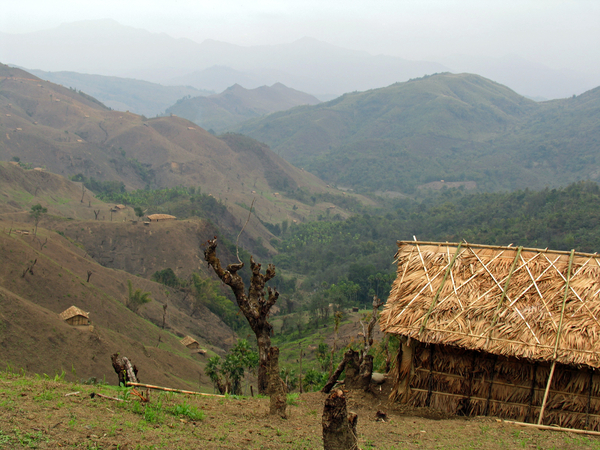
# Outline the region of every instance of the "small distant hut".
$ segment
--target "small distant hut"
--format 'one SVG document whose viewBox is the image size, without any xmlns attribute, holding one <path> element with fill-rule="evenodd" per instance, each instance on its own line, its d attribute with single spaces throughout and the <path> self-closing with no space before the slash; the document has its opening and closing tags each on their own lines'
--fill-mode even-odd
<svg viewBox="0 0 600 450">
<path fill-rule="evenodd" d="M 59 316 L 62 320 L 66 321 L 69 325 L 74 326 L 86 326 L 90 325 L 89 312 L 86 312 L 75 306 L 71 306 L 71 307 L 61 313 Z"/>
<path fill-rule="evenodd" d="M 380 319 L 381 331 L 399 336 L 401 344 L 391 376 L 395 383 L 391 398 L 413 406 L 425 406 L 460 415 L 492 415 L 528 423 L 600 431 L 600 348 L 597 343 L 600 332 L 600 255 L 526 248 L 484 246 L 468 244 L 400 241 L 396 256 L 398 264 L 397 276 Z"/>
<path fill-rule="evenodd" d="M 147 216 L 150 221 L 154 221 L 158 222 L 159 221 L 172 220 L 176 219 L 176 217 L 171 215 L 165 214 L 153 214 Z"/>
<path fill-rule="evenodd" d="M 189 336 L 185 336 L 180 342 L 189 349 L 192 350 L 197 350 L 200 348 L 200 344 L 196 340 Z"/>
</svg>

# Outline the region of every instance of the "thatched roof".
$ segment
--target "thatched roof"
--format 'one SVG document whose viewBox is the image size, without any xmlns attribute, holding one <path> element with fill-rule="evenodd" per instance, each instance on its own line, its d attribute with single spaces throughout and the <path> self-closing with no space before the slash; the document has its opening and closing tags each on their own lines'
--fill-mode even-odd
<svg viewBox="0 0 600 450">
<path fill-rule="evenodd" d="M 413 338 L 425 343 L 444 344 L 501 355 L 540 361 L 556 361 L 560 363 L 600 368 L 600 348 L 597 344 L 600 333 L 600 255 L 513 247 L 496 247 L 467 244 L 400 241 L 396 256 L 398 263 L 397 276 L 379 322 L 383 331 Z"/>
<path fill-rule="evenodd" d="M 75 306 L 72 306 L 58 315 L 63 320 L 67 320 L 73 317 L 78 316 L 82 316 L 88 319 L 89 319 L 89 313 L 84 311 L 79 308 Z"/>
<path fill-rule="evenodd" d="M 165 214 L 153 214 L 146 217 L 151 220 L 161 220 L 176 219 L 176 217 L 171 215 Z"/>
<path fill-rule="evenodd" d="M 199 344 L 196 340 L 189 336 L 186 336 L 180 341 L 183 345 L 187 347 L 189 345 L 194 343 Z"/>
</svg>

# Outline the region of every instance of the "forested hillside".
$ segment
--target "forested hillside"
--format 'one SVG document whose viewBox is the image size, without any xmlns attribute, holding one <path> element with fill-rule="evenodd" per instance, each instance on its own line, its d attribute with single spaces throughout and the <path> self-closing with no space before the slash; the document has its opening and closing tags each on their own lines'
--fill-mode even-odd
<svg viewBox="0 0 600 450">
<path fill-rule="evenodd" d="M 280 253 L 274 258 L 278 268 L 296 272 L 304 278 L 303 290 L 321 289 L 326 292 L 333 284 L 336 292 L 342 290 L 345 304 L 367 304 L 374 293 L 385 296 L 394 268 L 392 264 L 397 240 L 412 240 L 414 235 L 420 240 L 459 242 L 463 240 L 480 244 L 508 245 L 583 251 L 592 253 L 600 250 L 600 186 L 592 182 L 579 182 L 562 189 L 547 189 L 537 192 L 527 190 L 510 193 L 468 194 L 459 189 L 445 190 L 437 196 L 419 203 L 407 200 L 391 201 L 385 209 L 366 214 L 359 214 L 345 221 L 330 219 L 292 226 L 275 245 Z"/>
<path fill-rule="evenodd" d="M 201 96 L 190 97 L 189 95 L 180 99 L 166 110 L 166 114 L 174 114 L 187 119 L 206 129 L 221 132 L 227 128 L 249 119 L 259 117 L 267 114 L 292 108 L 301 105 L 311 105 L 318 104 L 319 100 L 313 96 L 287 87 L 280 83 L 269 86 L 263 86 L 253 89 L 246 89 L 238 84 L 231 86 L 221 93 L 205 97 Z"/>
<path fill-rule="evenodd" d="M 600 87 L 574 98 L 538 103 L 521 96 L 504 86 L 476 75 L 444 73 L 395 84 L 385 88 L 345 95 L 334 100 L 314 106 L 308 106 L 274 114 L 242 124 L 236 130 L 262 141 L 291 162 L 307 169 L 329 182 L 366 191 L 394 191 L 409 194 L 432 182 L 459 182 L 470 188 L 476 187 L 481 191 L 509 190 L 563 185 L 582 179 L 600 180 L 600 161 L 596 157 L 599 145 L 600 121 Z"/>
</svg>

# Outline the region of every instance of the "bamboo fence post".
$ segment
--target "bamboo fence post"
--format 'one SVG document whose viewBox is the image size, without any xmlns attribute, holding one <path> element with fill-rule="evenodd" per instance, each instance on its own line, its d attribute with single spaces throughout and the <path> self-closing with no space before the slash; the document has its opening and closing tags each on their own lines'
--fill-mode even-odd
<svg viewBox="0 0 600 450">
<path fill-rule="evenodd" d="M 574 256 L 574 250 L 572 250 L 570 255 L 564 294 L 559 324 L 553 355 L 553 360 L 544 396 L 538 421 L 538 425 L 542 424 L 545 408 L 556 364 L 557 351 L 561 335 L 564 315 L 565 308 L 569 290 L 569 284 L 571 276 L 572 265 Z"/>
<path fill-rule="evenodd" d="M 453 257 L 446 269 L 446 271 L 442 280 L 433 299 L 428 311 L 425 316 L 423 323 L 419 331 L 419 335 L 425 330 L 428 319 L 434 308 L 440 295 L 445 283 L 452 268 L 459 254 L 461 248 L 461 244 L 459 244 Z"/>
</svg>

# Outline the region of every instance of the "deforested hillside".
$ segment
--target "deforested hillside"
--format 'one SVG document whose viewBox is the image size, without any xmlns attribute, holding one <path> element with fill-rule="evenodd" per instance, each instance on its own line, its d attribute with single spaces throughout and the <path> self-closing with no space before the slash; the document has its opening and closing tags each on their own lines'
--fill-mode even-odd
<svg viewBox="0 0 600 450">
<path fill-rule="evenodd" d="M 345 95 L 334 100 L 314 106 L 304 106 L 247 122 L 234 129 L 266 143 L 274 150 L 293 163 L 309 170 L 329 182 L 365 190 L 413 193 L 419 187 L 441 188 L 428 184 L 434 182 L 451 182 L 482 190 L 533 188 L 564 184 L 584 178 L 599 179 L 600 160 L 596 161 L 598 146 L 600 104 L 597 89 L 574 98 L 538 103 L 521 96 L 504 86 L 476 75 L 443 73 L 395 84 L 385 88 Z"/>
<path fill-rule="evenodd" d="M 182 186 L 197 188 L 226 205 L 238 222 L 246 219 L 248 206 L 254 201 L 254 212 L 260 220 L 247 231 L 268 241 L 272 237 L 261 222 L 302 221 L 325 212 L 330 205 L 313 202 L 299 207 L 296 200 L 286 195 L 292 190 L 302 190 L 306 195 L 333 194 L 342 197 L 342 192 L 328 187 L 312 174 L 291 165 L 264 145 L 251 139 L 228 135 L 217 137 L 185 119 L 178 117 L 162 117 L 149 120 L 131 113 L 112 111 L 86 94 L 44 81 L 24 71 L 0 65 L 0 160 L 17 160 L 26 166 L 42 168 L 67 177 L 76 175 L 89 180 L 123 183 L 126 189 L 159 188 Z"/>
<path fill-rule="evenodd" d="M 202 373 L 206 358 L 185 348 L 179 341 L 184 335 L 193 335 L 209 352 L 220 351 L 233 334 L 229 328 L 203 305 L 197 305 L 200 311 L 192 315 L 193 304 L 177 291 L 126 272 L 106 268 L 96 262 L 86 251 L 55 231 L 39 227 L 36 235 L 30 232 L 27 224 L 2 221 L 3 226 L 0 235 L 0 256 L 2 263 L 0 270 L 0 344 L 4 364 L 34 372 L 53 374 L 64 370 L 71 379 L 105 378 L 113 382 L 115 377 L 109 356 L 117 351 L 127 356 L 137 365 L 142 379 L 184 387 L 197 387 L 198 373 Z M 93 327 L 73 327 L 60 318 L 59 313 L 74 305 L 88 313 Z M 151 302 L 140 307 L 138 315 L 126 307 L 129 281 L 134 288 L 150 293 Z M 163 304 L 168 305 L 164 331 L 162 327 Z M 79 226 L 85 229 L 85 223 L 80 221 Z"/>
<path fill-rule="evenodd" d="M 314 105 L 319 103 L 318 99 L 313 96 L 287 87 L 280 83 L 269 86 L 263 86 L 253 89 L 246 89 L 236 83 L 221 93 L 204 97 L 182 98 L 165 111 L 169 114 L 175 114 L 189 120 L 206 129 L 211 129 L 217 132 L 221 132 L 227 128 L 249 119 L 259 117 L 271 113 L 288 109 L 301 105 Z"/>
</svg>

